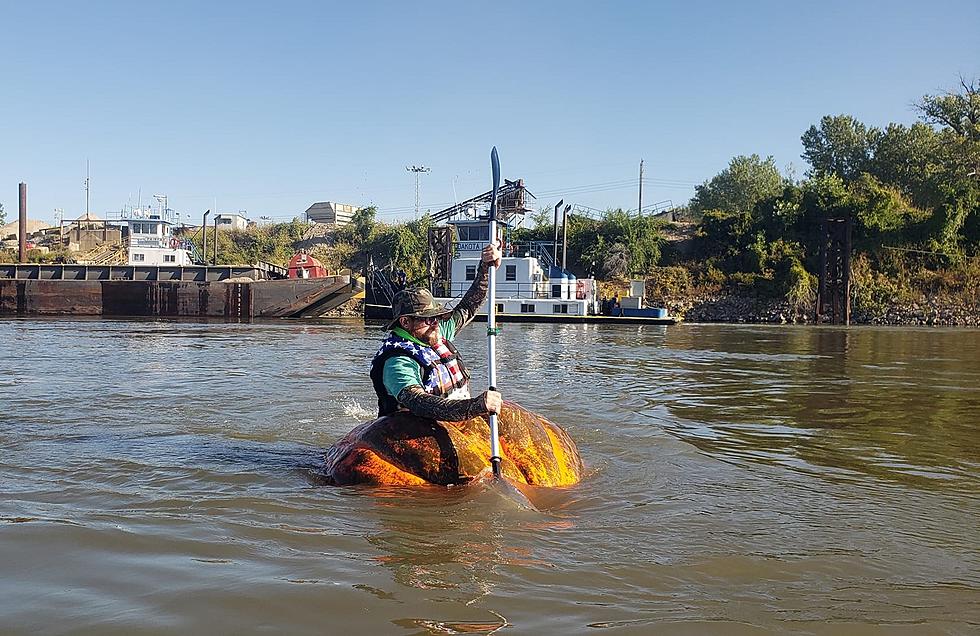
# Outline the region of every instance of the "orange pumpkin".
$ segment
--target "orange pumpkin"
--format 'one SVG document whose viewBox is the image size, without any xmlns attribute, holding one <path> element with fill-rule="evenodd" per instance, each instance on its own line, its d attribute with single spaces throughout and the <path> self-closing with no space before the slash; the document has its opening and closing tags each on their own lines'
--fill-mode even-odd
<svg viewBox="0 0 980 636">
<path fill-rule="evenodd" d="M 326 452 L 326 473 L 331 482 L 340 485 L 365 483 L 379 485 L 447 485 L 468 483 L 489 468 L 490 445 L 488 421 L 482 417 L 456 422 L 443 422 L 419 417 L 406 413 L 397 413 L 357 426 Z M 503 475 L 516 483 L 550 487 L 571 485 L 580 482 L 583 464 L 574 442 L 561 427 L 511 402 L 505 402 L 498 423 Z"/>
</svg>

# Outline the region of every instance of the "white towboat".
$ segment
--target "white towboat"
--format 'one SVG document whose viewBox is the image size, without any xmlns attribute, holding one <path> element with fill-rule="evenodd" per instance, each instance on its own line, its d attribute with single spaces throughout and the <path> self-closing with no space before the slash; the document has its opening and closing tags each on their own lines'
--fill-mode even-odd
<svg viewBox="0 0 980 636">
<path fill-rule="evenodd" d="M 190 266 L 195 264 L 194 247 L 191 241 L 176 237 L 173 231 L 177 223 L 175 212 L 162 204 L 158 209 L 137 207 L 124 209 L 112 217 L 111 223 L 126 227 L 128 236 L 128 264 L 142 266 L 154 265 L 165 266 Z"/>
<path fill-rule="evenodd" d="M 598 283 L 592 278 L 578 278 L 572 273 L 557 266 L 545 266 L 542 261 L 545 254 L 543 245 L 517 245 L 505 243 L 502 250 L 503 256 L 496 283 L 496 310 L 498 314 L 510 315 L 561 316 L 585 316 L 599 314 Z M 486 220 L 474 219 L 448 221 L 457 239 L 454 246 L 448 284 L 434 285 L 433 294 L 439 302 L 452 306 L 461 298 L 474 280 L 481 257 L 481 251 L 489 242 L 489 228 Z M 481 314 L 488 310 L 485 304 Z"/>
<path fill-rule="evenodd" d="M 520 244 L 511 242 L 512 230 L 529 211 L 526 197 L 534 197 L 525 189 L 523 180 L 505 181 L 498 194 L 497 224 L 502 236 L 502 262 L 496 277 L 495 314 L 501 322 L 565 322 L 659 324 L 674 324 L 676 319 L 668 317 L 664 309 L 644 306 L 642 281 L 637 281 L 632 287 L 630 296 L 622 299 L 615 307 L 602 302 L 598 282 L 593 278 L 579 278 L 566 268 L 559 265 L 557 233 L 554 242 L 543 241 Z M 431 292 L 437 301 L 452 307 L 465 294 L 475 277 L 483 249 L 489 242 L 489 214 L 479 212 L 480 206 L 488 206 L 493 192 L 487 192 L 433 214 L 433 220 L 446 223 L 429 230 L 429 244 Z M 368 268 L 364 313 L 366 318 L 391 319 L 391 297 L 407 282 L 389 269 L 377 268 L 372 262 Z M 485 303 L 480 314 L 485 317 L 489 308 Z"/>
</svg>

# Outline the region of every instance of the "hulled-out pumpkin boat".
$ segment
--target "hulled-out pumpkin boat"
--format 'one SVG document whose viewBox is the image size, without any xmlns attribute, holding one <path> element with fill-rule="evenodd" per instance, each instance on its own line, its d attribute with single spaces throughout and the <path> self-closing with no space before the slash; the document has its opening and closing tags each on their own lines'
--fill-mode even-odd
<svg viewBox="0 0 980 636">
<path fill-rule="evenodd" d="M 396 413 L 359 425 L 327 451 L 326 472 L 331 482 L 338 485 L 361 484 L 415 486 L 431 484 L 444 486 L 467 484 L 491 471 L 491 444 L 487 419 L 477 417 L 457 422 L 442 422 L 405 413 Z M 561 427 L 511 402 L 504 402 L 499 419 L 500 475 L 513 483 L 549 487 L 569 486 L 580 482 L 584 466 L 574 441 Z"/>
</svg>

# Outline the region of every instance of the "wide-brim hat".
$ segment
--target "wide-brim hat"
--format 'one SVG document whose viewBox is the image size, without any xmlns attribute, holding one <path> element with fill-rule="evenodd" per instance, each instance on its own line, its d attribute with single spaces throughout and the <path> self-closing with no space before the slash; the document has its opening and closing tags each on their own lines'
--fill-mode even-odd
<svg viewBox="0 0 980 636">
<path fill-rule="evenodd" d="M 428 290 L 419 288 L 410 288 L 398 292 L 394 297 L 392 303 L 392 320 L 387 324 L 387 329 L 392 329 L 397 323 L 399 318 L 404 316 L 420 318 L 438 317 L 448 315 L 452 311 L 440 303 L 436 303 L 432 295 Z"/>
</svg>

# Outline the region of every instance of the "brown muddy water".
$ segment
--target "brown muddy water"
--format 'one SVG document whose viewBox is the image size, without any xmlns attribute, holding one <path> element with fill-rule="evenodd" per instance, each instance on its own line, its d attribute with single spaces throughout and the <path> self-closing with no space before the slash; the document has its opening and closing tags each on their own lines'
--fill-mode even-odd
<svg viewBox="0 0 980 636">
<path fill-rule="evenodd" d="M 308 634 L 968 634 L 980 629 L 980 331 L 963 330 L 679 325 L 670 327 L 505 325 L 498 342 L 500 384 L 506 396 L 567 427 L 590 469 L 579 487 L 532 493 L 539 512 L 524 510 L 492 489 L 416 490 L 329 487 L 316 478 L 324 448 L 371 415 L 374 403 L 366 368 L 382 330 L 359 322 L 246 324 L 75 320 L 2 320 L 0 334 L 0 632 L 7 634 L 279 633 Z M 477 325 L 464 332 L 459 344 L 474 368 L 476 386 L 485 386 L 485 331 Z"/>
</svg>

